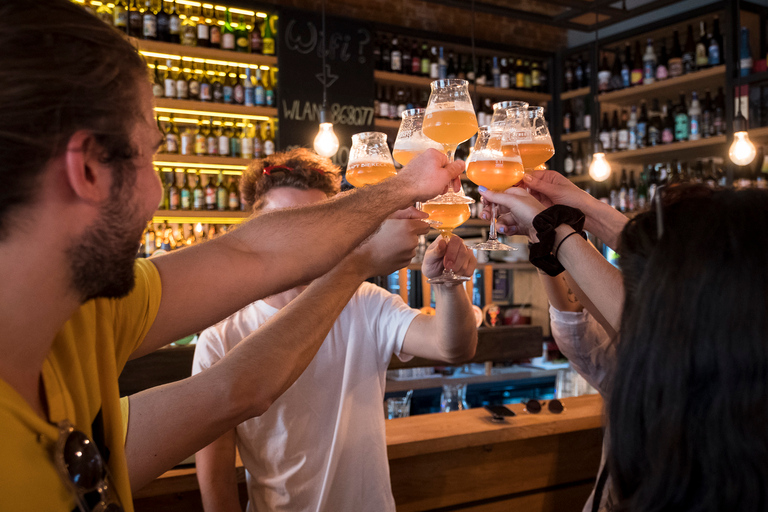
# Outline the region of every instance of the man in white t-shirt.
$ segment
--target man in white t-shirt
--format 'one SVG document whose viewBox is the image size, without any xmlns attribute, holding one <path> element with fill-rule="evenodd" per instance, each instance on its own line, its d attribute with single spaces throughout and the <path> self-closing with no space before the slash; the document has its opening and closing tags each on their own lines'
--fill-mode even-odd
<svg viewBox="0 0 768 512">
<path fill-rule="evenodd" d="M 383 408 L 387 368 L 393 354 L 403 359 L 418 356 L 457 364 L 473 356 L 478 338 L 470 303 L 462 286 L 435 285 L 436 316 L 428 316 L 408 307 L 400 297 L 364 281 L 337 319 L 311 364 L 289 389 L 261 416 L 246 421 L 196 454 L 197 474 L 206 511 L 240 511 L 235 464 L 237 446 L 246 470 L 249 500 L 248 511 L 395 511 L 390 483 Z M 256 213 L 322 201 L 338 192 L 338 176 L 333 165 L 306 150 L 294 150 L 254 162 L 242 178 L 243 197 Z M 251 304 L 201 334 L 195 353 L 193 374 L 208 368 L 302 292 L 302 286 Z M 382 228 L 365 243 L 372 244 L 371 276 L 390 265 L 393 259 L 413 254 L 417 237 L 415 226 L 424 222 L 402 218 L 386 220 Z M 445 266 L 462 275 L 472 275 L 477 261 L 457 236 L 448 243 L 438 240 L 427 249 L 422 270 L 429 277 L 439 275 Z"/>
</svg>

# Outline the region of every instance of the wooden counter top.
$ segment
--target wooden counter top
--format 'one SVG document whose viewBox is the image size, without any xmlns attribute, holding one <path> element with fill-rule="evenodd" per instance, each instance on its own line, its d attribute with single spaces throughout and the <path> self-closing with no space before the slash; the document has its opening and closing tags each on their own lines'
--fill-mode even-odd
<svg viewBox="0 0 768 512">
<path fill-rule="evenodd" d="M 600 428 L 602 422 L 603 402 L 598 394 L 562 399 L 565 409 L 561 414 L 552 414 L 544 407 L 540 414 L 525 413 L 523 404 L 514 404 L 506 406 L 516 413 L 516 416 L 507 418 L 505 422 L 499 423 L 491 421 L 490 413 L 482 408 L 447 413 L 436 413 L 392 420 L 387 421 L 386 436 L 389 460 L 425 454 L 510 441 L 528 439 L 577 431 Z"/>
</svg>

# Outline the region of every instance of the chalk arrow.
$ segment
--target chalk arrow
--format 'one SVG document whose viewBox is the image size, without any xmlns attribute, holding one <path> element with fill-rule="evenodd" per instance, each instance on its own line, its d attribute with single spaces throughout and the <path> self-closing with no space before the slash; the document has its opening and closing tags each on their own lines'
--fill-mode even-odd
<svg viewBox="0 0 768 512">
<path fill-rule="evenodd" d="M 315 75 L 319 82 L 325 86 L 323 87 L 330 88 L 339 77 L 333 74 L 330 69 L 330 65 L 326 64 L 325 77 L 323 73 L 319 73 Z"/>
</svg>

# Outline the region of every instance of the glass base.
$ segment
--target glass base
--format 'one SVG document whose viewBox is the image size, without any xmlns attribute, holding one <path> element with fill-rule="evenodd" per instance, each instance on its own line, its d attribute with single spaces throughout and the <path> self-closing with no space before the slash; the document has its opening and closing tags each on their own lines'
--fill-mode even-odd
<svg viewBox="0 0 768 512">
<path fill-rule="evenodd" d="M 427 280 L 428 284 L 459 284 L 466 281 L 470 280 L 470 276 L 462 276 L 456 275 L 453 271 L 449 270 L 444 270 L 441 275 Z"/>
<path fill-rule="evenodd" d="M 488 241 L 470 246 L 471 249 L 474 249 L 488 251 L 513 251 L 518 249 L 502 243 L 497 240 L 488 240 Z"/>
</svg>

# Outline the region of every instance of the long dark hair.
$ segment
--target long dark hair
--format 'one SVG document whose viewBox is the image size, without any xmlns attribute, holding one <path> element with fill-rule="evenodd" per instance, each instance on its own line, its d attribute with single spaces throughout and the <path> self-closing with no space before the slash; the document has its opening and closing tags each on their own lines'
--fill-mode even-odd
<svg viewBox="0 0 768 512">
<path fill-rule="evenodd" d="M 612 379 L 612 390 L 608 405 L 610 429 L 609 467 L 622 509 L 634 512 L 681 511 L 768 510 L 768 192 L 759 190 L 699 192 L 663 206 L 663 236 L 658 240 L 655 211 L 640 215 L 626 226 L 619 243 L 627 295 L 622 318 L 617 370 Z"/>
<path fill-rule="evenodd" d="M 41 171 L 49 160 L 63 151 L 70 137 L 80 129 L 90 130 L 104 150 L 103 160 L 121 168 L 113 177 L 115 186 L 134 176 L 133 167 L 125 164 L 136 154 L 130 139 L 130 131 L 140 114 L 137 85 L 148 76 L 146 64 L 134 48 L 114 29 L 69 0 L 3 0 L 0 5 L 0 184 L 0 240 L 7 236 L 11 212 L 32 202 Z"/>
</svg>

